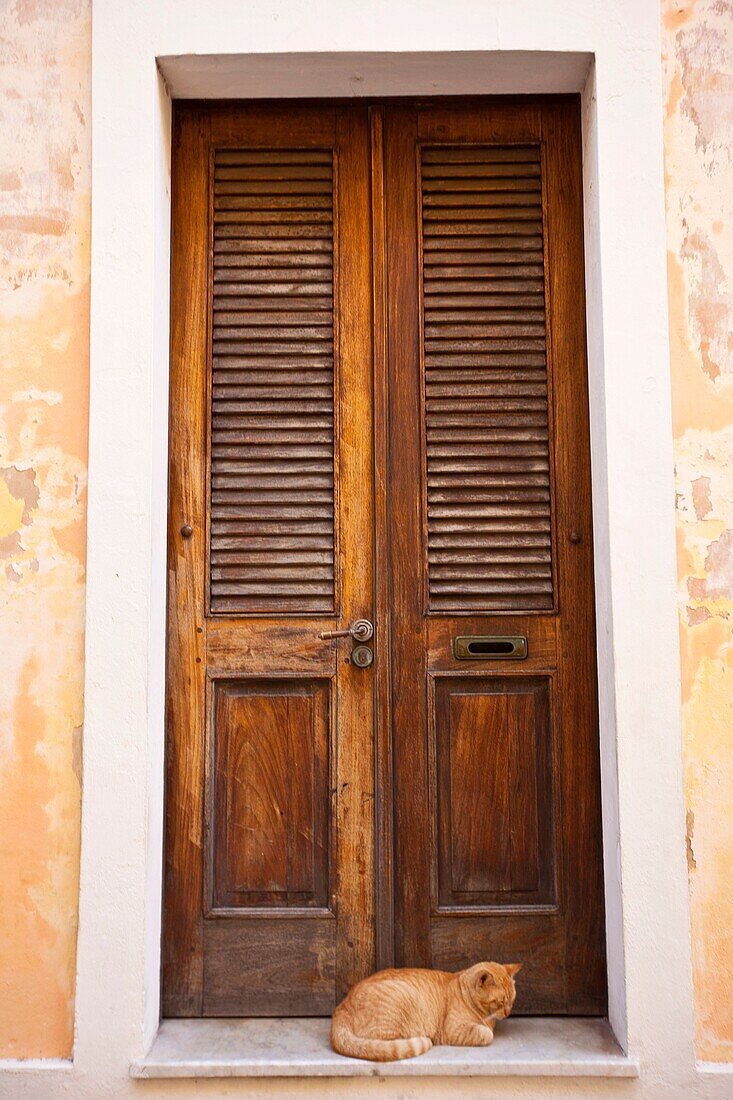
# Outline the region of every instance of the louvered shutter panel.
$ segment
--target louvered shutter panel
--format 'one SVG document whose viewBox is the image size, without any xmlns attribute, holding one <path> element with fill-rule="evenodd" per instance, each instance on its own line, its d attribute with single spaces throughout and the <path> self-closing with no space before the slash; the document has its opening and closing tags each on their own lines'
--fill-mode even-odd
<svg viewBox="0 0 733 1100">
<path fill-rule="evenodd" d="M 552 609 L 554 600 L 551 552 L 551 512 L 540 146 L 488 146 L 422 147 L 421 180 L 428 563 L 429 609 L 436 612 L 524 611 Z"/>
<path fill-rule="evenodd" d="M 215 152 L 213 218 L 213 328 L 211 410 L 210 519 L 210 603 L 212 612 L 296 614 L 334 610 L 334 389 L 333 286 L 333 160 L 332 151 L 259 151 L 226 149 Z"/>
</svg>

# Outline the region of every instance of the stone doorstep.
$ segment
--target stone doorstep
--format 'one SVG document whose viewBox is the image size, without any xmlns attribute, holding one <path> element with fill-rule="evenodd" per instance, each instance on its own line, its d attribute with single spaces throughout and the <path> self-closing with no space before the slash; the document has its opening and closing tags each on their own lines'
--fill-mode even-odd
<svg viewBox="0 0 733 1100">
<path fill-rule="evenodd" d="M 625 1055 L 616 1041 L 606 1020 L 597 1018 L 544 1017 L 511 1019 L 499 1025 L 494 1042 L 489 1048 L 475 1047 L 465 1048 L 441 1046 L 415 1058 L 396 1062 L 378 1063 L 344 1057 L 331 1051 L 328 1039 L 330 1020 L 322 1018 L 197 1019 L 169 1019 L 162 1022 L 148 1055 L 132 1063 L 130 1073 L 133 1078 L 443 1076 L 525 1076 L 638 1077 L 638 1061 Z"/>
</svg>

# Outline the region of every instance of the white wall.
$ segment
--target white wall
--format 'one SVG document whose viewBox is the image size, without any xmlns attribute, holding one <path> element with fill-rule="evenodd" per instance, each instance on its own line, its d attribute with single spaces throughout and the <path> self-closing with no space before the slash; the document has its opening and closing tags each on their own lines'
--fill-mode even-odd
<svg viewBox="0 0 733 1100">
<path fill-rule="evenodd" d="M 695 1070 L 681 771 L 662 165 L 659 12 L 657 0 L 442 0 L 322 1 L 318 6 L 279 0 L 97 0 L 94 8 L 92 341 L 86 738 L 76 1049 L 73 1071 L 27 1071 L 0 1080 L 0 1095 L 85 1098 L 184 1095 L 441 1097 L 446 1082 L 130 1082 L 127 1066 L 149 1046 L 157 1019 L 162 808 L 164 578 L 169 108 L 155 66 L 159 57 L 170 88 L 183 95 L 340 95 L 583 90 L 588 307 L 611 1013 L 616 1032 L 642 1064 L 639 1081 L 466 1080 L 450 1083 L 451 1092 L 467 1096 L 690 1098 L 731 1095 L 726 1079 L 700 1076 Z"/>
</svg>

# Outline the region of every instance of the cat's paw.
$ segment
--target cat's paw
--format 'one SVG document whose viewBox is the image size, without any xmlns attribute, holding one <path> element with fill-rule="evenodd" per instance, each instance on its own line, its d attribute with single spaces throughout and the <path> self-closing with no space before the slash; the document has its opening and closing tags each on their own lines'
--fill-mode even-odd
<svg viewBox="0 0 733 1100">
<path fill-rule="evenodd" d="M 478 1034 L 476 1040 L 476 1045 L 489 1046 L 493 1041 L 494 1037 L 494 1033 L 492 1028 L 488 1026 L 483 1026 L 478 1029 Z"/>
</svg>

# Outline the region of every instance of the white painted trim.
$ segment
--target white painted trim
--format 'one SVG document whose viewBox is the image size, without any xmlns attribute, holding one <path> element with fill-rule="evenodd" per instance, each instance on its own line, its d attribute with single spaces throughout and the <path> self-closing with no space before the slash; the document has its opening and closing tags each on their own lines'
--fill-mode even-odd
<svg viewBox="0 0 733 1100">
<path fill-rule="evenodd" d="M 617 727 L 611 584 L 607 434 L 605 410 L 605 372 L 602 293 L 600 261 L 600 209 L 598 181 L 598 120 L 596 106 L 596 68 L 592 65 L 581 96 L 583 157 L 583 198 L 585 261 L 587 349 L 590 415 L 596 621 L 600 740 L 601 779 L 609 1021 L 622 1048 L 628 1050 L 625 959 L 620 852 L 619 783 L 617 760 Z"/>
<path fill-rule="evenodd" d="M 722 1077 L 733 1077 L 733 1063 L 729 1062 L 725 1063 L 719 1063 L 703 1061 L 697 1061 L 696 1066 L 697 1071 L 701 1076 Z M 732 1087 L 729 1083 L 728 1088 Z"/>
<path fill-rule="evenodd" d="M 62 1074 L 67 1074 L 73 1070 L 73 1060 L 48 1058 L 49 1059 L 0 1059 L 0 1082 L 3 1074 L 38 1074 L 44 1076 Z"/>
<path fill-rule="evenodd" d="M 480 50 L 451 51 L 340 52 L 161 56 L 157 60 L 172 99 L 349 98 L 375 96 L 559 94 L 583 90 L 592 58 L 588 52 L 546 52 L 506 51 L 489 55 Z"/>
<path fill-rule="evenodd" d="M 514 0 L 454 0 L 449 6 L 406 0 L 321 0 L 317 6 L 281 0 L 95 0 L 93 28 L 93 182 L 90 469 L 83 823 L 74 1082 L 74 1099 L 135 1096 L 138 1086 L 127 1077 L 130 1062 L 145 1055 L 156 1027 L 162 818 L 162 697 L 161 578 L 166 574 L 160 516 L 165 498 L 167 194 L 167 107 L 160 93 L 155 58 L 165 58 L 172 85 L 187 77 L 208 80 L 203 54 L 223 58 L 217 69 L 265 94 L 265 58 L 297 53 L 302 89 L 333 75 L 333 58 L 348 55 L 347 88 L 385 94 L 385 85 L 415 92 L 419 65 L 402 81 L 395 55 L 419 54 L 431 58 L 419 80 L 430 80 L 441 52 L 439 90 L 450 80 L 462 90 L 516 91 L 516 80 L 539 92 L 577 89 L 576 56 L 595 56 L 595 67 L 583 89 L 588 306 L 594 501 L 611 1011 L 614 1028 L 641 1066 L 640 1079 L 613 1082 L 614 1095 L 653 1100 L 681 1094 L 690 1100 L 727 1095 L 729 1079 L 698 1074 L 695 1063 L 681 761 L 661 129 L 662 105 L 658 0 Z M 491 1096 L 565 1096 L 570 1086 L 518 1079 L 490 1082 Z M 69 1077 L 14 1075 L 13 1096 L 68 1096 Z M 446 1085 L 425 1080 L 399 1083 L 399 1096 L 441 1097 Z M 363 1080 L 358 1096 L 392 1095 L 386 1082 Z M 279 1095 L 275 1083 L 246 1085 L 248 1097 Z M 587 1080 L 582 1096 L 608 1095 L 607 1082 Z M 455 1079 L 450 1091 L 475 1097 L 479 1086 Z M 175 1085 L 150 1084 L 158 1097 L 171 1095 Z M 288 1095 L 306 1095 L 305 1086 L 290 1082 Z M 467 76 L 466 55 L 477 58 Z"/>
<path fill-rule="evenodd" d="M 163 857 L 164 721 L 165 708 L 164 681 L 166 637 L 166 599 L 167 557 L 169 372 L 170 262 L 171 101 L 167 93 L 163 77 L 159 73 L 156 87 L 158 107 L 155 130 L 154 310 L 153 319 L 153 362 L 151 394 L 151 411 L 153 424 L 152 459 L 150 585 L 151 599 L 149 619 L 148 685 L 148 774 L 147 789 L 149 800 L 145 896 L 145 990 L 143 1030 L 145 1044 L 152 1040 L 159 1023 Z"/>
<path fill-rule="evenodd" d="M 595 70 L 591 54 L 546 53 L 539 57 L 532 53 L 488 54 L 465 51 L 456 53 L 307 55 L 300 54 L 223 57 L 210 56 L 160 57 L 157 63 L 168 88 L 179 98 L 236 99 L 248 92 L 260 99 L 291 98 L 302 88 L 302 96 L 345 96 L 356 84 L 360 94 L 379 96 L 433 94 L 516 94 L 523 88 L 548 93 L 582 92 L 583 112 L 585 245 L 588 289 L 589 375 L 591 395 L 595 554 L 598 622 L 611 623 L 609 569 L 608 492 L 606 482 L 602 308 L 600 281 L 598 188 L 592 186 L 597 170 L 597 121 L 595 107 Z M 619 837 L 614 666 L 611 631 L 599 631 L 599 670 L 605 874 L 609 989 L 609 1020 L 623 1050 L 627 1047 L 627 1031 L 620 870 L 617 857 Z"/>
</svg>

